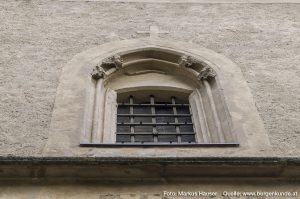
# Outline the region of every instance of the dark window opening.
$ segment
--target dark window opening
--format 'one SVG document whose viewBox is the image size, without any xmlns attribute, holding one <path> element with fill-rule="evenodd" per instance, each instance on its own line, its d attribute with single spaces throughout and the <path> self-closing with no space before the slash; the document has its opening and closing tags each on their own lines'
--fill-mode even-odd
<svg viewBox="0 0 300 199">
<path fill-rule="evenodd" d="M 170 144 L 183 143 L 187 144 L 196 142 L 195 134 L 192 121 L 192 116 L 190 111 L 190 107 L 188 103 L 182 103 L 182 101 L 178 100 L 174 97 L 171 97 L 162 101 L 156 101 L 155 96 L 151 95 L 148 99 L 142 101 L 138 100 L 135 102 L 135 96 L 130 96 L 128 100 L 120 103 L 118 103 L 117 122 L 116 143 L 142 143 Z"/>
</svg>

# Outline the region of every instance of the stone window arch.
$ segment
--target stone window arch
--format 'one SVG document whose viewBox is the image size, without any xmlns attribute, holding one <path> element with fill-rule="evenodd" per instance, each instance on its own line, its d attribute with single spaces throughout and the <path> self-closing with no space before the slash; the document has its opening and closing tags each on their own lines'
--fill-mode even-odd
<svg viewBox="0 0 300 199">
<path fill-rule="evenodd" d="M 271 150 L 267 134 L 254 104 L 250 90 L 245 81 L 239 67 L 227 58 L 217 53 L 190 43 L 175 41 L 162 40 L 157 38 L 141 38 L 143 39 L 115 41 L 85 51 L 77 55 L 64 67 L 61 75 L 51 121 L 48 141 L 45 147 L 45 154 L 52 155 L 58 154 L 75 155 L 110 156 L 115 153 L 121 156 L 157 156 L 176 153 L 176 156 L 221 156 L 225 154 L 234 155 L 259 155 Z M 115 144 L 116 140 L 115 134 L 116 130 L 116 108 L 118 94 L 135 91 L 140 89 L 151 90 L 164 89 L 170 91 L 177 91 L 188 94 L 189 102 L 192 110 L 193 120 L 196 131 L 198 144 L 205 146 L 230 146 L 221 149 L 186 147 L 182 150 L 166 148 L 162 150 L 158 147 L 135 150 L 112 148 L 101 149 L 96 147 L 88 147 L 97 145 L 103 147 Z M 148 77 L 154 77 L 161 81 L 150 81 Z"/>
<path fill-rule="evenodd" d="M 196 145 L 217 144 L 236 146 L 238 145 L 233 131 L 231 122 L 226 105 L 222 96 L 220 85 L 218 82 L 217 72 L 205 62 L 198 60 L 190 55 L 161 48 L 148 47 L 150 48 L 137 49 L 127 52 L 123 52 L 104 59 L 94 67 L 91 75 L 91 79 L 88 90 L 88 98 L 85 105 L 85 113 L 83 135 L 81 142 L 81 146 L 96 144 L 105 146 L 105 144 L 116 144 L 117 108 L 117 98 L 118 94 L 130 93 L 134 91 L 139 91 L 148 92 L 149 95 L 155 92 L 159 95 L 168 92 L 178 92 L 173 96 L 186 94 L 191 108 L 194 129 L 196 136 Z"/>
</svg>

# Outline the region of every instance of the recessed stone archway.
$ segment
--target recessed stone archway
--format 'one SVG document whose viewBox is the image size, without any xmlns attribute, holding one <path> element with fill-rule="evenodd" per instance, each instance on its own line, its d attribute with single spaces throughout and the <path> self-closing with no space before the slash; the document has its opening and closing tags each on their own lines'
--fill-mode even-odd
<svg viewBox="0 0 300 199">
<path fill-rule="evenodd" d="M 61 77 L 51 123 L 49 135 L 49 141 L 45 148 L 45 152 L 49 154 L 61 153 L 63 151 L 69 154 L 84 154 L 91 153 L 98 156 L 107 155 L 106 152 L 112 150 L 113 151 L 119 149 L 109 149 L 100 151 L 96 149 L 79 148 L 80 139 L 84 142 L 93 142 L 88 131 L 86 131 L 87 124 L 91 124 L 94 122 L 93 117 L 88 116 L 91 112 L 86 110 L 97 110 L 92 107 L 85 104 L 95 104 L 90 100 L 96 98 L 91 98 L 90 85 L 97 79 L 101 79 L 103 88 L 110 78 L 114 78 L 121 72 L 129 76 L 141 74 L 159 74 L 164 73 L 159 68 L 128 71 L 122 69 L 134 68 L 137 64 L 142 65 L 150 62 L 166 66 L 172 66 L 180 71 L 191 75 L 189 76 L 197 86 L 199 83 L 199 88 L 193 88 L 190 101 L 194 106 L 201 107 L 199 103 L 199 96 L 205 95 L 207 101 L 214 101 L 214 104 L 208 103 L 204 107 L 202 102 L 202 110 L 209 107 L 209 112 L 214 111 L 222 110 L 222 115 L 211 115 L 215 128 L 209 130 L 220 134 L 214 139 L 218 142 L 230 142 L 235 141 L 240 144 L 240 148 L 230 149 L 222 149 L 221 151 L 229 155 L 240 154 L 247 151 L 251 154 L 259 155 L 263 151 L 269 150 L 269 142 L 261 120 L 254 105 L 251 94 L 239 68 L 227 58 L 210 50 L 188 43 L 173 41 L 162 40 L 155 38 L 145 38 L 134 40 L 126 40 L 107 43 L 95 48 L 86 51 L 75 56 L 64 68 Z M 219 156 L 220 150 L 198 149 L 185 149 L 191 152 L 187 154 L 182 152 L 181 156 L 206 155 L 211 154 Z M 134 152 L 137 155 L 141 153 L 151 156 L 158 149 L 145 149 L 147 153 L 143 150 Z M 125 156 L 130 154 L 123 150 L 119 153 Z M 116 98 L 114 93 L 110 91 L 110 98 Z M 230 137 L 225 137 L 225 132 L 230 132 Z M 208 122 L 198 120 L 203 124 L 200 126 L 205 126 L 203 122 L 208 123 Z M 91 79 L 91 72 L 94 67 L 94 72 Z M 119 58 L 123 58 L 123 62 L 120 62 Z M 203 141 L 208 139 L 202 136 Z M 206 89 L 198 89 L 202 86 Z M 113 140 L 112 136 L 107 140 Z M 100 100 L 99 103 L 106 103 Z M 203 133 L 206 130 L 200 129 Z M 113 92 L 115 89 L 109 88 Z M 98 113 L 102 111 L 98 108 Z M 97 65 L 102 67 L 95 68 Z"/>
<path fill-rule="evenodd" d="M 197 142 L 204 144 L 229 144 L 238 143 L 233 131 L 231 119 L 219 85 L 216 72 L 208 64 L 189 55 L 159 47 L 147 47 L 149 48 L 135 49 L 128 52 L 123 52 L 104 59 L 97 65 L 95 66 L 91 75 L 92 80 L 88 90 L 89 99 L 86 99 L 85 110 L 84 126 L 82 130 L 83 136 L 81 140 L 81 145 L 88 144 L 113 144 L 117 141 L 115 137 L 116 131 L 116 121 L 117 93 L 138 90 L 154 90 L 163 92 L 172 90 L 190 93 L 190 104 L 192 108 L 194 125 L 197 137 Z"/>
</svg>

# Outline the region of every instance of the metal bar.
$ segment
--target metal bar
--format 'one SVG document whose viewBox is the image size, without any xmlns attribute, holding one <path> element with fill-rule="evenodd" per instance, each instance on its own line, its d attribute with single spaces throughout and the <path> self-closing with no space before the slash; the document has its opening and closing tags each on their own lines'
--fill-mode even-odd
<svg viewBox="0 0 300 199">
<path fill-rule="evenodd" d="M 175 119 L 176 128 L 177 138 L 178 143 L 181 143 L 180 129 L 178 125 L 179 121 L 178 123 L 177 112 L 176 106 L 171 107 L 173 108 L 173 113 L 175 117 L 174 119 Z M 172 100 L 172 104 L 174 105 L 176 104 L 175 97 L 172 97 L 171 100 Z"/>
<path fill-rule="evenodd" d="M 124 117 L 128 117 L 132 116 L 139 117 L 188 117 L 193 115 L 191 114 L 177 114 L 176 116 L 173 114 L 150 114 L 152 115 L 148 114 L 117 114 L 117 116 Z"/>
<path fill-rule="evenodd" d="M 237 147 L 240 145 L 237 143 L 173 143 L 164 143 L 160 142 L 161 143 L 125 143 L 107 144 L 80 144 L 81 147 L 109 147 L 113 148 L 126 147 Z"/>
<path fill-rule="evenodd" d="M 156 123 L 156 119 L 154 115 L 155 115 L 155 107 L 153 106 L 151 106 L 151 113 L 152 119 L 152 123 Z M 150 104 L 153 105 L 155 104 L 155 101 L 154 96 L 150 96 Z M 156 135 L 153 136 L 154 142 L 155 143 L 159 142 L 158 141 L 158 136 Z M 153 126 L 153 134 L 157 134 L 157 131 L 156 126 Z"/>
<path fill-rule="evenodd" d="M 118 106 L 164 106 L 169 107 L 178 106 L 176 107 L 185 106 L 189 106 L 189 104 L 174 104 L 176 105 L 170 104 L 152 104 L 154 105 L 150 104 L 137 104 L 119 103 Z"/>
<path fill-rule="evenodd" d="M 175 132 L 166 132 L 168 133 L 164 132 L 163 133 L 147 132 L 135 132 L 134 135 L 177 135 L 177 133 Z M 115 134 L 120 135 L 131 135 L 131 133 L 128 133 L 118 132 Z M 181 135 L 195 135 L 195 133 L 182 132 Z"/>
<path fill-rule="evenodd" d="M 130 132 L 131 134 L 130 139 L 131 137 L 131 142 L 134 143 L 135 141 L 134 132 L 135 130 L 133 125 L 130 126 Z M 129 100 L 131 105 L 132 103 L 133 105 L 133 96 L 130 96 Z M 130 118 L 130 122 L 131 124 L 134 123 L 134 117 L 131 116 Z M 133 114 L 133 106 L 130 106 L 130 114 Z"/>
<path fill-rule="evenodd" d="M 176 125 L 174 126 L 178 125 L 176 126 L 181 125 L 193 125 L 193 123 L 117 123 L 117 125 L 130 125 L 128 126 L 143 125 L 151 126 L 154 125 L 152 126 L 165 125 Z"/>
</svg>

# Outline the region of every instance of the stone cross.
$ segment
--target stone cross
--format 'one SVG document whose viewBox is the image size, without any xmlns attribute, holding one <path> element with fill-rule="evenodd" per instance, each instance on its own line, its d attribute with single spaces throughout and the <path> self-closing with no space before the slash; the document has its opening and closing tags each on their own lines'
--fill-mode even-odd
<svg viewBox="0 0 300 199">
<path fill-rule="evenodd" d="M 150 29 L 149 31 L 137 31 L 137 34 L 149 34 L 151 38 L 158 38 L 159 34 L 167 34 L 170 32 L 166 31 L 161 31 L 160 32 L 159 27 L 152 25 L 151 24 Z"/>
</svg>

